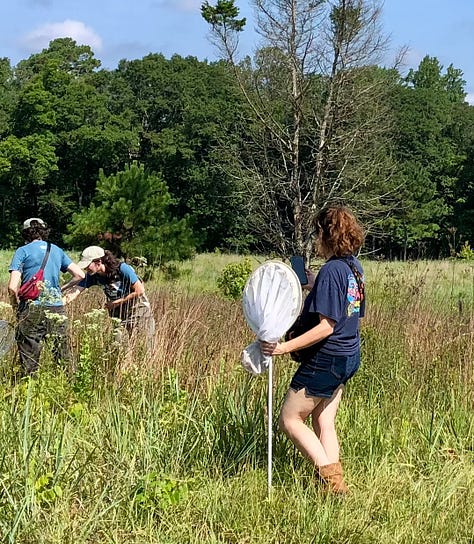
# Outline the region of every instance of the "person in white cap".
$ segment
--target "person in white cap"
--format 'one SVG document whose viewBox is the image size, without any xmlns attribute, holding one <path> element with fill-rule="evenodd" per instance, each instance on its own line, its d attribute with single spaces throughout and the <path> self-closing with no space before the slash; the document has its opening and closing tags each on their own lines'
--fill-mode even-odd
<svg viewBox="0 0 474 544">
<path fill-rule="evenodd" d="M 140 329 L 146 334 L 148 347 L 152 348 L 155 331 L 155 322 L 149 301 L 145 293 L 145 288 L 143 283 L 136 273 L 133 267 L 121 261 L 109 251 L 97 246 L 89 246 L 83 250 L 77 266 L 86 271 L 85 279 L 78 282 L 71 281 L 63 287 L 63 292 L 66 303 L 72 301 L 84 290 L 96 285 L 102 288 L 106 297 L 105 306 L 111 317 L 119 318 L 123 327 L 127 330 L 130 337 L 135 329 Z"/>
<path fill-rule="evenodd" d="M 12 306 L 16 309 L 18 324 L 16 330 L 16 336 L 22 370 L 25 375 L 32 375 L 37 372 L 43 343 L 46 337 L 51 338 L 53 342 L 53 353 L 66 367 L 67 371 L 72 372 L 71 356 L 67 334 L 67 323 L 60 286 L 60 273 L 69 272 L 76 283 L 86 276 L 81 268 L 77 266 L 61 248 L 47 241 L 49 230 L 41 218 L 30 218 L 23 222 L 22 235 L 26 244 L 17 249 L 13 257 L 9 269 L 10 275 L 8 290 Z M 35 290 L 29 292 L 21 288 L 31 283 L 41 267 L 43 270 L 43 278 Z M 57 314 L 63 318 L 51 318 L 52 314 Z"/>
</svg>

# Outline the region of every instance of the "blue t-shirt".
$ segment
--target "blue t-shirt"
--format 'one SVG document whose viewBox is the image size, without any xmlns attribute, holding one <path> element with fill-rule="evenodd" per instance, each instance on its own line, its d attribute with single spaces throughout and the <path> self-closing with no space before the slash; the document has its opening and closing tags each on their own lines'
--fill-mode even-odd
<svg viewBox="0 0 474 544">
<path fill-rule="evenodd" d="M 132 285 L 140 280 L 132 267 L 125 263 L 121 263 L 117 273 L 112 277 L 108 277 L 97 274 L 92 274 L 86 273 L 85 278 L 78 283 L 78 287 L 89 288 L 93 286 L 100 286 L 103 290 L 108 300 L 113 301 L 127 296 L 132 290 Z M 147 298 L 143 295 L 137 299 L 113 309 L 108 313 L 113 317 L 117 317 L 123 319 L 138 305 L 143 304 L 148 304 Z"/>
<path fill-rule="evenodd" d="M 117 274 L 111 278 L 97 274 L 86 273 L 85 278 L 78 283 L 78 286 L 85 288 L 89 288 L 96 285 L 102 287 L 108 300 L 113 301 L 126 296 L 131 292 L 132 288 L 131 286 L 139 280 L 139 279 L 133 268 L 129 265 L 125 263 L 121 263 Z"/>
<path fill-rule="evenodd" d="M 51 250 L 44 271 L 44 287 L 40 294 L 39 298 L 32 303 L 36 304 L 40 304 L 48 306 L 63 306 L 60 284 L 60 272 L 66 272 L 72 261 L 61 248 L 51 243 Z M 9 271 L 17 271 L 21 272 L 21 284 L 25 283 L 39 270 L 46 252 L 47 246 L 47 242 L 42 240 L 36 240 L 17 249 L 10 264 Z"/>
<path fill-rule="evenodd" d="M 331 355 L 352 355 L 360 349 L 359 318 L 364 316 L 365 310 L 365 298 L 361 301 L 357 280 L 348 263 L 352 264 L 359 272 L 364 282 L 363 270 L 359 261 L 353 256 L 342 258 L 333 257 L 322 266 L 316 278 L 315 284 L 305 301 L 302 315 L 308 322 L 317 322 L 313 314 L 320 314 L 335 321 L 334 331 L 331 335 L 312 347 L 321 352 Z"/>
</svg>

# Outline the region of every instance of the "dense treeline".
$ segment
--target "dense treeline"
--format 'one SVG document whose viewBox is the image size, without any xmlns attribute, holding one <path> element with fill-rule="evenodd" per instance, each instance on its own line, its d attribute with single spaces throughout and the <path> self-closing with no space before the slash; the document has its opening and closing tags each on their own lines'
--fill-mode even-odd
<svg viewBox="0 0 474 544">
<path fill-rule="evenodd" d="M 258 232 L 254 230 L 249 203 L 249 180 L 242 181 L 236 158 L 255 153 L 251 161 L 259 163 L 259 149 L 252 146 L 256 127 L 227 63 L 151 54 L 142 59 L 121 61 L 115 70 L 103 70 L 89 46 L 78 46 L 71 38 L 53 40 L 49 47 L 12 67 L 8 59 L 0 59 L 0 159 L 1 247 L 10 248 L 18 242 L 19 224 L 27 216 L 46 217 L 58 241 L 77 247 L 86 242 L 105 241 L 124 254 L 141 251 L 129 243 L 140 234 L 143 253 L 164 259 L 173 258 L 173 247 L 187 248 L 174 255 L 185 257 L 193 246 L 200 251 L 219 249 L 239 250 L 260 248 Z M 387 136 L 376 143 L 380 163 L 370 164 L 370 183 L 357 182 L 344 200 L 351 205 L 356 201 L 372 203 L 367 249 L 377 255 L 397 258 L 450 255 L 474 237 L 474 108 L 466 103 L 462 73 L 451 66 L 445 71 L 436 58 L 427 57 L 404 78 L 396 70 L 368 67 L 363 77 L 386 82 Z M 250 77 L 260 69 L 248 61 L 241 69 Z M 375 132 L 369 139 L 359 139 L 359 147 L 374 146 Z M 353 115 L 370 116 L 367 103 Z M 353 166 L 351 179 L 368 174 L 368 166 L 358 174 Z M 262 91 L 268 90 L 268 77 L 261 78 Z M 326 92 L 324 80 L 314 87 Z M 277 66 L 275 57 L 264 66 Z M 272 101 L 271 92 L 261 94 Z M 285 103 L 275 104 L 284 112 Z M 177 236 L 180 244 L 169 243 Z"/>
</svg>

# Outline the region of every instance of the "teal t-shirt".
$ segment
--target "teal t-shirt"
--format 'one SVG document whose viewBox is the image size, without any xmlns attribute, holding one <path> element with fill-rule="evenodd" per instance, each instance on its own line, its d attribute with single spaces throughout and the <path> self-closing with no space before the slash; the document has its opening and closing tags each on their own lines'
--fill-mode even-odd
<svg viewBox="0 0 474 544">
<path fill-rule="evenodd" d="M 78 287 L 89 288 L 93 286 L 98 286 L 102 288 L 106 296 L 107 300 L 112 301 L 125 297 L 132 291 L 132 286 L 140 279 L 132 267 L 126 263 L 122 262 L 114 277 L 106 277 L 99 274 L 94 274 L 86 273 L 85 278 L 78 283 Z M 109 311 L 109 316 L 119 318 L 123 320 L 131 316 L 138 307 L 151 307 L 145 294 L 141 296 L 127 303 L 121 305 Z"/>
<path fill-rule="evenodd" d="M 63 250 L 54 244 L 51 244 L 51 250 L 44 271 L 44 288 L 41 292 L 40 296 L 32 303 L 50 306 L 62 306 L 63 304 L 60 286 L 60 272 L 66 272 L 72 260 Z M 9 271 L 19 271 L 21 274 L 21 284 L 25 283 L 39 270 L 46 252 L 47 246 L 47 242 L 42 240 L 36 240 L 17 249 L 10 264 Z"/>
</svg>

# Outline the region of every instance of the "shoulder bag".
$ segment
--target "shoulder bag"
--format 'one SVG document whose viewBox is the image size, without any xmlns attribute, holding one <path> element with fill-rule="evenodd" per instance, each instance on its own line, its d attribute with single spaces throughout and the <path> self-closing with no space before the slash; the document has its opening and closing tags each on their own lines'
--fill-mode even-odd
<svg viewBox="0 0 474 544">
<path fill-rule="evenodd" d="M 47 241 L 47 247 L 46 252 L 41 265 L 38 271 L 28 280 L 22 284 L 18 292 L 18 296 L 20 300 L 25 301 L 32 300 L 36 300 L 39 296 L 42 289 L 42 285 L 44 278 L 44 269 L 46 265 L 50 252 L 51 247 L 51 243 Z"/>
</svg>

